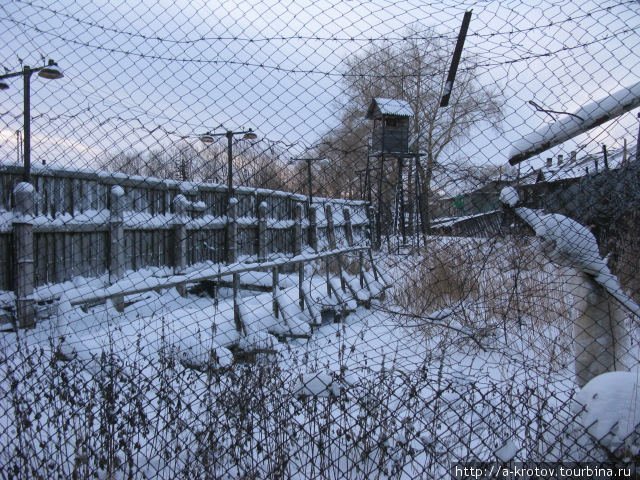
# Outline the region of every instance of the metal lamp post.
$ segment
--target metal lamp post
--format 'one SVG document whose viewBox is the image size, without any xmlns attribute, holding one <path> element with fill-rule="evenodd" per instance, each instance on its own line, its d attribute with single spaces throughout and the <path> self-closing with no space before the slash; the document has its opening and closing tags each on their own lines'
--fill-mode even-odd
<svg viewBox="0 0 640 480">
<path fill-rule="evenodd" d="M 226 136 L 228 143 L 227 152 L 228 156 L 227 169 L 227 181 L 228 199 L 232 198 L 233 188 L 233 164 L 232 141 L 234 135 L 244 135 L 242 139 L 257 139 L 257 134 L 251 129 L 244 131 L 229 131 L 222 133 L 214 133 L 208 132 L 200 136 L 200 140 L 204 143 L 208 144 L 214 142 L 216 137 Z"/>
<path fill-rule="evenodd" d="M 222 133 L 214 133 L 208 132 L 200 136 L 200 140 L 206 144 L 213 143 L 216 137 L 226 136 L 228 143 L 227 154 L 228 154 L 227 187 L 227 203 L 226 207 L 227 217 L 227 224 L 225 236 L 225 255 L 227 264 L 231 264 L 237 262 L 237 210 L 234 203 L 232 203 L 233 189 L 233 165 L 232 140 L 234 135 L 244 135 L 242 139 L 257 139 L 257 134 L 251 129 L 244 131 L 229 131 Z M 237 300 L 239 285 L 239 275 L 233 274 L 234 306 L 234 311 L 237 319 L 239 317 Z"/>
<path fill-rule="evenodd" d="M 23 178 L 23 182 L 30 182 L 31 178 L 30 172 L 31 170 L 31 152 L 30 115 L 30 81 L 33 73 L 38 72 L 38 76 L 47 79 L 56 79 L 63 78 L 64 75 L 53 60 L 49 60 L 47 65 L 41 67 L 33 68 L 25 65 L 21 71 L 9 73 L 0 76 L 0 90 L 6 90 L 10 86 L 2 80 L 9 78 L 22 76 L 24 81 L 24 112 L 23 159 L 24 163 Z"/>
</svg>

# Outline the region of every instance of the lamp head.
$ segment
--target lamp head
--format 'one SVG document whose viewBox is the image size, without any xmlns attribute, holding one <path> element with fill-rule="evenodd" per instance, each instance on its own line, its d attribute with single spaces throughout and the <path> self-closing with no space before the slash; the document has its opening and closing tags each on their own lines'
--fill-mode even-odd
<svg viewBox="0 0 640 480">
<path fill-rule="evenodd" d="M 257 134 L 250 129 L 249 130 L 243 137 L 243 139 L 248 140 L 254 140 L 258 138 Z"/>
<path fill-rule="evenodd" d="M 62 72 L 54 61 L 50 59 L 47 66 L 40 70 L 38 73 L 39 76 L 46 79 L 59 79 L 64 77 Z"/>
<path fill-rule="evenodd" d="M 200 136 L 200 139 L 203 143 L 208 144 L 212 143 L 216 140 L 215 139 L 211 134 L 207 133 Z"/>
</svg>

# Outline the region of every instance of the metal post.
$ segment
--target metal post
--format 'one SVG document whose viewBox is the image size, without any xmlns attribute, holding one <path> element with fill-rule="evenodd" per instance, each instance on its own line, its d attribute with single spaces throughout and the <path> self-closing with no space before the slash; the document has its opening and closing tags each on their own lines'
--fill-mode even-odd
<svg viewBox="0 0 640 480">
<path fill-rule="evenodd" d="M 228 196 L 227 198 L 228 206 L 233 194 L 233 164 L 232 145 L 233 131 L 227 131 L 226 135 L 228 142 L 228 161 L 227 184 Z"/>
<path fill-rule="evenodd" d="M 31 138 L 30 131 L 30 80 L 33 73 L 38 71 L 40 76 L 49 79 L 55 79 L 62 78 L 64 75 L 57 69 L 57 65 L 53 60 L 49 60 L 48 64 L 44 66 L 32 68 L 26 64 L 21 71 L 13 72 L 0 75 L 0 80 L 21 76 L 23 77 L 24 92 L 24 109 L 23 113 L 24 121 L 24 136 L 23 159 L 24 163 L 23 178 L 23 182 L 30 183 L 31 179 L 30 171 L 31 169 L 31 153 L 30 142 Z M 3 85 L 3 89 L 9 86 Z"/>
<path fill-rule="evenodd" d="M 468 29 L 471 18 L 472 11 L 466 11 L 464 15 L 462 25 L 459 33 L 447 79 L 444 89 L 443 95 L 440 103 L 440 107 L 444 107 L 448 106 L 450 97 L 462 52 Z"/>
<path fill-rule="evenodd" d="M 31 137 L 30 130 L 30 80 L 32 73 L 30 67 L 25 65 L 23 70 L 24 88 L 24 147 L 23 151 L 24 161 L 23 182 L 30 183 L 31 179 L 30 173 L 31 165 L 31 148 L 30 141 Z"/>
</svg>

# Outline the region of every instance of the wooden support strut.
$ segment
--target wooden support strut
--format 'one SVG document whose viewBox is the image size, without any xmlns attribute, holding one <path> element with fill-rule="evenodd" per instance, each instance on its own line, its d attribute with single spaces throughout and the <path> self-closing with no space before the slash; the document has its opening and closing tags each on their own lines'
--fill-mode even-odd
<svg viewBox="0 0 640 480">
<path fill-rule="evenodd" d="M 368 306 L 370 305 L 370 300 L 371 294 L 367 295 L 367 298 L 363 298 L 362 290 L 364 289 L 364 276 L 362 270 L 363 269 L 362 264 L 363 257 L 362 256 L 362 252 L 359 252 L 358 258 L 359 264 L 359 291 L 345 278 L 344 273 L 341 268 L 341 274 L 343 281 L 343 289 L 345 284 L 356 301 L 363 303 Z M 351 217 L 351 212 L 349 208 L 345 206 L 342 210 L 345 224 L 345 237 L 349 247 L 353 247 L 354 244 L 352 222 Z"/>
<path fill-rule="evenodd" d="M 299 257 L 302 253 L 303 236 L 302 221 L 302 211 L 303 207 L 301 203 L 297 203 L 294 210 L 294 255 Z M 301 311 L 304 311 L 304 307 L 305 303 L 304 298 L 304 293 L 302 288 L 304 280 L 304 262 L 300 262 L 297 264 L 298 276 L 298 283 L 299 305 Z"/>
<path fill-rule="evenodd" d="M 18 328 L 35 328 L 35 303 L 33 294 L 35 285 L 34 264 L 34 250 L 33 217 L 35 202 L 35 188 L 30 183 L 22 182 L 15 185 L 14 192 L 15 206 L 19 214 L 14 221 L 13 230 L 16 276 L 15 290 L 16 304 L 16 319 Z"/>
<path fill-rule="evenodd" d="M 259 204 L 258 209 L 258 261 L 261 262 L 265 261 L 267 257 L 266 241 L 267 223 L 267 210 L 268 206 L 267 203 L 264 201 Z"/>
<path fill-rule="evenodd" d="M 187 217 L 186 212 L 187 200 L 181 193 L 175 197 L 173 202 L 174 210 L 174 274 L 178 275 L 182 274 L 186 270 L 187 260 L 187 236 L 186 229 Z M 179 293 L 184 296 L 186 292 L 184 285 L 178 285 L 177 288 Z"/>
<path fill-rule="evenodd" d="M 341 307 L 341 311 L 340 318 L 345 318 L 347 314 L 347 301 L 344 295 L 345 285 L 343 277 L 343 272 L 341 256 L 337 254 L 336 258 L 338 267 L 338 276 L 340 284 L 336 285 L 337 282 L 332 282 L 330 276 L 330 259 L 327 259 L 326 269 L 327 271 L 327 287 L 329 295 L 333 291 L 337 300 Z M 325 213 L 327 225 L 327 235 L 330 249 L 335 249 L 336 247 L 335 229 L 332 211 L 332 206 L 329 204 L 325 204 Z"/>
<path fill-rule="evenodd" d="M 109 282 L 111 285 L 123 279 L 125 268 L 125 245 L 123 215 L 124 213 L 125 201 L 124 190 L 118 186 L 112 186 L 110 193 L 110 212 L 109 225 L 110 247 Z M 115 309 L 120 312 L 124 310 L 124 296 L 118 295 L 113 297 L 112 301 Z"/>
<path fill-rule="evenodd" d="M 281 266 L 295 264 L 301 261 L 308 262 L 320 260 L 340 254 L 369 250 L 368 246 L 332 250 L 312 255 L 288 258 L 249 264 L 236 264 L 218 268 L 214 273 L 209 269 L 191 272 L 187 274 L 175 275 L 168 277 L 154 277 L 154 282 L 144 282 L 134 285 L 129 285 L 125 288 L 121 288 L 116 284 L 109 287 L 81 293 L 68 292 L 68 299 L 71 305 L 80 305 L 102 301 L 119 294 L 128 295 L 137 294 L 160 289 L 176 287 L 181 284 L 201 282 L 199 281 L 216 279 L 226 276 L 250 271 L 270 269 Z M 56 296 L 49 299 L 55 300 Z"/>
<path fill-rule="evenodd" d="M 226 259 L 227 265 L 237 263 L 238 226 L 237 220 L 238 212 L 238 198 L 230 198 L 227 219 L 227 226 Z M 240 278 L 238 273 L 234 273 L 232 276 L 233 304 L 234 318 L 237 330 L 240 332 L 244 332 L 244 326 L 242 322 L 240 311 L 239 302 Z"/>
<path fill-rule="evenodd" d="M 232 264 L 237 262 L 238 227 L 237 219 L 238 209 L 237 211 L 238 202 L 238 198 L 231 198 L 229 201 L 229 205 L 227 221 L 227 242 L 226 261 L 227 265 Z"/>
<path fill-rule="evenodd" d="M 308 240 L 310 248 L 315 252 L 318 252 L 317 231 L 317 210 L 314 205 L 310 205 L 308 214 L 309 218 L 308 235 Z"/>
</svg>

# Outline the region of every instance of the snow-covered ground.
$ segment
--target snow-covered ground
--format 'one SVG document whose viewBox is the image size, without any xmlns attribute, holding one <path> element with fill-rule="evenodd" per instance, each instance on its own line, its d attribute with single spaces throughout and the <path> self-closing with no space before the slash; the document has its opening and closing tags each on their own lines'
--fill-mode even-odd
<svg viewBox="0 0 640 480">
<path fill-rule="evenodd" d="M 341 323 L 327 323 L 314 329 L 311 338 L 280 343 L 267 331 L 284 332 L 283 320 L 274 318 L 271 293 L 243 292 L 240 304 L 245 326 L 243 333 L 236 330 L 231 292 L 221 288 L 217 302 L 207 296 L 181 296 L 174 289 L 140 295 L 120 314 L 109 303 L 84 310 L 62 303 L 58 316 L 39 323 L 36 330 L 0 333 L 0 464 L 26 478 L 47 474 L 51 478 L 204 478 L 442 478 L 453 462 L 474 460 L 501 461 L 603 460 L 608 452 L 637 448 L 633 430 L 637 417 L 636 372 L 584 387 L 577 399 L 566 318 L 550 321 L 523 303 L 497 308 L 495 302 L 515 301 L 495 290 L 489 297 L 488 279 L 477 278 L 481 286 L 465 297 L 449 296 L 448 306 L 426 312 L 408 311 L 402 298 L 430 268 L 429 257 L 387 257 L 380 263 L 397 287 L 369 309 L 360 306 Z M 497 254 L 503 260 L 477 265 L 482 274 L 508 287 L 509 268 L 527 270 L 504 253 L 504 245 L 476 244 L 466 239 L 454 248 L 470 253 L 469 261 Z M 233 363 L 232 349 L 258 348 L 253 363 Z M 282 276 L 281 285 L 292 306 L 298 301 L 292 278 Z M 623 425 L 606 407 L 613 400 L 617 412 L 629 412 Z M 325 288 L 320 275 L 307 286 L 316 293 Z M 533 292 L 534 273 L 517 277 Z M 609 435 L 598 448 L 593 436 Z M 557 273 L 548 270 L 541 278 L 550 281 Z M 432 244 L 430 249 L 450 247 Z"/>
</svg>

